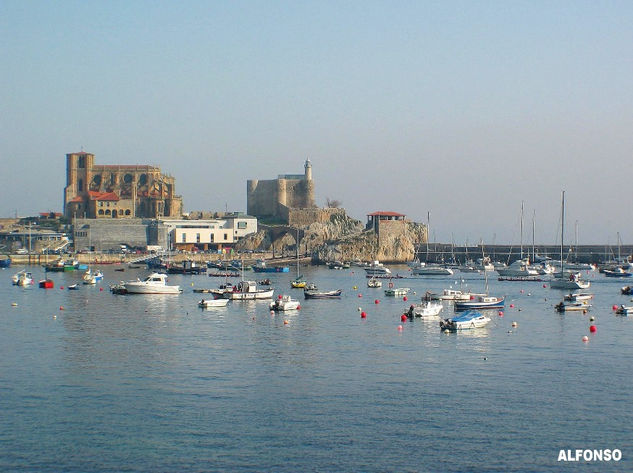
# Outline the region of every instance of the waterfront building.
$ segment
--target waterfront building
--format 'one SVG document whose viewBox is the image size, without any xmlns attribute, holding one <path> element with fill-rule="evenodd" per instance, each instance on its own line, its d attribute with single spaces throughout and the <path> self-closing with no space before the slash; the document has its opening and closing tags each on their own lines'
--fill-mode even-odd
<svg viewBox="0 0 633 473">
<path fill-rule="evenodd" d="M 102 219 L 123 218 L 127 219 L 142 218 L 180 217 L 182 213 L 182 197 L 175 194 L 175 178 L 162 173 L 159 167 L 148 165 L 96 165 L 94 154 L 83 152 L 66 154 L 66 186 L 64 190 L 64 215 L 68 218 L 76 217 Z"/>
</svg>

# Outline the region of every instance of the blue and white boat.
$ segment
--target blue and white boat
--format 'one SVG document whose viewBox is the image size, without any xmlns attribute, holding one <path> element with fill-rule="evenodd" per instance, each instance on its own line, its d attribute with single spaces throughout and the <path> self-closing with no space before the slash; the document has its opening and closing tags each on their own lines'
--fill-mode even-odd
<svg viewBox="0 0 633 473">
<path fill-rule="evenodd" d="M 479 328 L 486 326 L 491 320 L 490 318 L 477 311 L 468 311 L 458 316 L 440 321 L 440 330 L 455 332 L 461 330 L 465 330 Z"/>
<path fill-rule="evenodd" d="M 604 273 L 606 277 L 617 278 L 622 278 L 629 277 L 633 276 L 633 273 L 629 271 L 624 270 L 622 267 L 618 267 L 613 270 L 604 270 Z"/>
<path fill-rule="evenodd" d="M 458 311 L 462 310 L 477 309 L 484 309 L 503 308 L 505 303 L 505 297 L 490 296 L 486 294 L 474 295 L 470 300 L 466 301 L 455 301 L 455 309 Z"/>
</svg>

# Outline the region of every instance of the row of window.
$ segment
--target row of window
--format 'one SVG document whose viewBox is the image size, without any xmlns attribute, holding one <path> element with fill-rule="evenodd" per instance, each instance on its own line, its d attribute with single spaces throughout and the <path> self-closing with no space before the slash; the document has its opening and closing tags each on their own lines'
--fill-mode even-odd
<svg viewBox="0 0 633 473">
<path fill-rule="evenodd" d="M 117 210 L 116 209 L 111 211 L 110 209 L 106 209 L 105 212 L 103 208 L 98 210 L 98 215 L 113 215 L 111 216 L 123 215 L 130 216 L 131 214 L 131 210 L 129 209 L 124 210 L 122 209 L 117 212 Z"/>
<path fill-rule="evenodd" d="M 187 243 L 187 234 L 182 232 L 181 237 L 181 243 Z M 196 243 L 200 243 L 201 241 L 201 235 L 200 233 L 196 233 Z M 211 233 L 209 238 L 210 242 L 214 242 L 215 240 L 215 234 Z M 224 233 L 223 238 L 224 236 L 224 241 L 228 241 L 228 233 Z"/>
</svg>

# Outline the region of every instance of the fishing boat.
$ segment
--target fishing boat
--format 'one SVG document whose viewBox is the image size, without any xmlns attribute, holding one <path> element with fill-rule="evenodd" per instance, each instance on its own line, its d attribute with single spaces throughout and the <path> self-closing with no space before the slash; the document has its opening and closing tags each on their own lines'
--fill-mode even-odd
<svg viewBox="0 0 633 473">
<path fill-rule="evenodd" d="M 586 313 L 592 306 L 586 301 L 574 301 L 576 302 L 561 301 L 560 303 L 554 306 L 555 310 L 559 312 L 563 312 L 574 311 Z"/>
<path fill-rule="evenodd" d="M 342 293 L 342 289 L 333 290 L 329 291 L 320 291 L 314 283 L 310 283 L 304 290 L 304 299 L 325 299 L 340 298 Z"/>
<path fill-rule="evenodd" d="M 448 288 L 450 289 L 445 289 L 440 293 L 434 293 L 428 290 L 425 295 L 425 299 L 432 300 L 462 301 L 470 301 L 472 296 L 483 295 L 469 292 L 464 292 L 461 290 L 455 290 Z"/>
<path fill-rule="evenodd" d="M 79 285 L 76 283 L 69 285 L 67 287 L 68 290 L 77 290 L 79 289 Z"/>
<path fill-rule="evenodd" d="M 124 286 L 128 294 L 180 294 L 182 291 L 178 285 L 167 285 L 167 275 L 162 273 L 152 273 L 143 280 L 129 281 L 124 283 Z"/>
<path fill-rule="evenodd" d="M 633 286 L 626 286 L 621 288 L 621 293 L 624 295 L 633 295 Z"/>
<path fill-rule="evenodd" d="M 384 291 L 385 296 L 395 297 L 404 296 L 409 293 L 410 289 L 405 287 L 401 288 L 390 287 Z"/>
<path fill-rule="evenodd" d="M 254 281 L 241 280 L 236 287 L 235 285 L 230 291 L 228 290 L 223 293 L 223 298 L 234 300 L 250 300 L 269 299 L 273 297 L 274 290 L 273 288 L 265 289 L 259 289 L 257 283 Z"/>
<path fill-rule="evenodd" d="M 167 269 L 167 273 L 172 274 L 184 274 L 195 275 L 199 274 L 206 273 L 207 268 L 206 266 L 202 266 L 191 260 L 187 260 L 177 263 L 172 263 L 168 264 Z"/>
<path fill-rule="evenodd" d="M 382 281 L 379 280 L 374 277 L 371 277 L 367 282 L 367 286 L 370 288 L 378 288 L 382 287 Z"/>
<path fill-rule="evenodd" d="M 471 294 L 469 300 L 455 300 L 455 310 L 458 311 L 474 309 L 484 309 L 503 308 L 505 303 L 505 297 L 491 296 L 489 295 L 487 271 L 484 271 L 485 283 L 485 294 Z"/>
<path fill-rule="evenodd" d="M 300 304 L 298 300 L 293 299 L 288 295 L 279 295 L 278 299 L 274 301 L 269 304 L 269 310 L 279 311 L 296 310 L 300 309 Z"/>
<path fill-rule="evenodd" d="M 213 298 L 215 299 L 203 299 L 198 302 L 198 306 L 203 308 L 216 307 L 224 307 L 228 304 L 229 300 L 224 298 L 218 299 Z"/>
<path fill-rule="evenodd" d="M 477 311 L 467 311 L 460 315 L 452 318 L 448 318 L 440 321 L 440 329 L 444 331 L 449 331 L 454 332 L 464 330 L 480 328 L 486 326 L 491 320 L 490 318 Z"/>
<path fill-rule="evenodd" d="M 565 272 L 565 262 L 563 257 L 564 235 L 565 200 L 565 191 L 562 191 L 561 206 L 561 233 L 560 256 L 561 268 L 560 275 L 553 278 L 550 282 L 550 287 L 553 289 L 571 289 L 569 290 L 585 289 L 589 288 L 591 282 L 582 280 L 579 273 L 577 274 L 573 273 L 567 276 Z"/>
<path fill-rule="evenodd" d="M 366 276 L 370 277 L 383 276 L 387 276 L 391 274 L 390 269 L 386 267 L 381 263 L 375 259 L 369 266 L 364 268 L 365 272 L 366 272 Z"/>
<path fill-rule="evenodd" d="M 280 272 L 285 273 L 289 272 L 289 267 L 273 266 L 268 266 L 264 260 L 258 260 L 252 268 L 254 272 L 261 273 L 269 273 Z"/>
<path fill-rule="evenodd" d="M 534 277 L 538 277 L 539 273 L 537 270 L 530 267 L 530 263 L 528 258 L 524 258 L 515 261 L 505 268 L 496 270 L 501 278 L 518 278 L 517 280 L 523 280 L 519 278 Z M 508 279 L 510 280 L 514 280 L 516 279 Z"/>
<path fill-rule="evenodd" d="M 425 318 L 432 318 L 437 317 L 443 308 L 443 305 L 440 303 L 429 301 L 422 301 L 422 303 L 410 306 L 406 314 L 410 318 L 416 317 Z"/>
<path fill-rule="evenodd" d="M 48 279 L 40 280 L 38 284 L 40 288 L 42 288 L 49 289 L 54 288 L 54 284 L 53 280 L 46 278 Z"/>
<path fill-rule="evenodd" d="M 616 310 L 615 314 L 620 315 L 624 315 L 626 316 L 633 315 L 633 306 L 630 306 L 620 305 Z"/>
<path fill-rule="evenodd" d="M 110 286 L 110 290 L 112 294 L 122 295 L 128 293 L 124 282 L 119 282 L 121 283 L 114 284 Z"/>
</svg>

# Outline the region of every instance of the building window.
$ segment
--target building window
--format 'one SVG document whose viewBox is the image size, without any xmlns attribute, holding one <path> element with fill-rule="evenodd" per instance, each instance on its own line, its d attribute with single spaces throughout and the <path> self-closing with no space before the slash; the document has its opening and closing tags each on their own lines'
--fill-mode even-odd
<svg viewBox="0 0 633 473">
<path fill-rule="evenodd" d="M 127 184 L 131 183 L 133 179 L 133 178 L 132 174 L 128 173 L 127 172 L 124 176 L 124 182 Z"/>
<path fill-rule="evenodd" d="M 106 209 L 105 214 L 106 215 L 110 215 L 111 213 L 110 209 Z"/>
<path fill-rule="evenodd" d="M 226 233 L 224 233 L 224 240 L 226 241 L 228 238 L 228 234 Z"/>
<path fill-rule="evenodd" d="M 181 241 L 182 243 L 186 243 L 186 233 L 182 233 L 181 237 Z"/>
<path fill-rule="evenodd" d="M 85 168 L 85 155 L 80 155 L 78 159 L 78 167 L 81 168 Z"/>
<path fill-rule="evenodd" d="M 104 211 L 103 209 L 99 209 L 98 214 L 100 215 L 104 215 Z"/>
<path fill-rule="evenodd" d="M 78 181 L 78 191 L 81 192 L 83 191 L 83 181 L 84 180 L 80 179 Z"/>
<path fill-rule="evenodd" d="M 199 243 L 200 243 L 201 238 L 200 237 L 200 233 L 197 233 L 196 236 L 196 242 Z"/>
<path fill-rule="evenodd" d="M 214 235 L 212 232 L 210 235 L 210 242 L 214 242 Z"/>
<path fill-rule="evenodd" d="M 130 209 L 126 209 L 125 211 L 125 215 L 127 216 L 131 215 L 131 213 Z"/>
<path fill-rule="evenodd" d="M 247 227 L 247 222 L 238 222 L 237 224 L 237 228 L 240 229 L 246 229 Z"/>
</svg>

